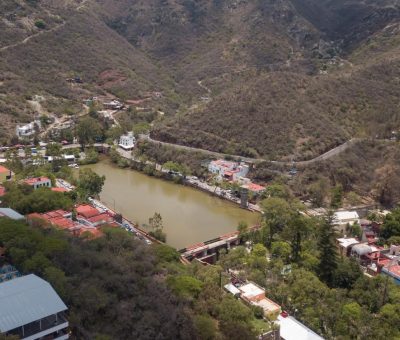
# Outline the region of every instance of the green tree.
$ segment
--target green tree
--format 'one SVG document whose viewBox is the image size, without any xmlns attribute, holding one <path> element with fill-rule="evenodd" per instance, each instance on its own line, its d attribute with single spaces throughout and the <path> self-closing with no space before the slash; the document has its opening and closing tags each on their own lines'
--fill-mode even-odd
<svg viewBox="0 0 400 340">
<path fill-rule="evenodd" d="M 388 239 L 394 236 L 400 236 L 400 208 L 396 208 L 389 214 L 385 217 L 384 222 L 382 226 L 380 236 L 384 238 L 384 239 Z"/>
<path fill-rule="evenodd" d="M 196 315 L 194 318 L 194 324 L 196 331 L 197 334 L 200 340 L 211 340 L 215 339 L 217 332 L 216 322 L 209 316 L 207 315 Z"/>
<path fill-rule="evenodd" d="M 264 200 L 261 203 L 264 215 L 265 225 L 267 232 L 268 237 L 266 242 L 268 247 L 271 245 L 273 238 L 276 233 L 281 231 L 290 220 L 293 214 L 293 212 L 288 202 L 281 198 L 272 197 Z"/>
<path fill-rule="evenodd" d="M 331 192 L 331 207 L 335 209 L 337 209 L 342 205 L 343 195 L 343 189 L 342 185 L 339 184 L 334 187 Z"/>
<path fill-rule="evenodd" d="M 320 279 L 330 286 L 334 285 L 333 284 L 334 278 L 334 274 L 337 267 L 337 251 L 335 243 L 335 234 L 333 225 L 332 220 L 332 215 L 331 213 L 320 223 L 319 231 L 318 248 L 320 256 L 320 262 L 318 268 L 318 272 Z"/>
<path fill-rule="evenodd" d="M 89 168 L 79 170 L 79 176 L 77 189 L 81 196 L 81 197 L 85 199 L 90 196 L 95 196 L 99 195 L 102 190 L 105 180 L 105 176 L 100 176 L 93 171 Z"/>
<path fill-rule="evenodd" d="M 80 145 L 81 143 L 82 150 L 84 149 L 87 144 L 92 144 L 97 138 L 101 138 L 102 136 L 102 128 L 100 124 L 99 124 L 97 120 L 91 117 L 85 117 L 79 121 L 76 127 L 76 132 Z"/>
</svg>

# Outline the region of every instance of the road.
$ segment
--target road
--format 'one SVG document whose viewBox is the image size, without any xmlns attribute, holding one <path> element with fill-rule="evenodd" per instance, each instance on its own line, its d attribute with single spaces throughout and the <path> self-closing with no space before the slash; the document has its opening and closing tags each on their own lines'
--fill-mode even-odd
<svg viewBox="0 0 400 340">
<path fill-rule="evenodd" d="M 347 149 L 351 146 L 356 142 L 363 140 L 358 138 L 354 138 L 310 160 L 289 162 L 281 161 L 268 161 L 264 159 L 258 158 L 252 158 L 215 152 L 203 149 L 186 146 L 182 145 L 159 141 L 153 139 L 149 136 L 145 135 L 141 135 L 140 139 L 148 141 L 152 143 L 159 144 L 183 150 L 195 152 L 200 152 L 216 158 L 222 158 L 229 157 L 235 160 L 241 160 L 246 162 L 255 163 L 268 162 L 272 164 L 281 165 L 291 165 L 293 164 L 301 166 L 308 165 L 321 161 L 329 159 L 341 153 Z"/>
</svg>

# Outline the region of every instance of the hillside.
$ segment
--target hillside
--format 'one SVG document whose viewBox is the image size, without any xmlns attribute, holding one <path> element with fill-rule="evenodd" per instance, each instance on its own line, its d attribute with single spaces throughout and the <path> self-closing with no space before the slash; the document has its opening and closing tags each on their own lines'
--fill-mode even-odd
<svg viewBox="0 0 400 340">
<path fill-rule="evenodd" d="M 36 113 L 75 114 L 83 110 L 82 100 L 93 95 L 113 95 L 124 100 L 141 99 L 156 91 L 162 93 L 162 98 L 152 99 L 148 106 L 165 111 L 165 117 L 154 124 L 152 136 L 157 139 L 231 153 L 276 159 L 308 159 L 329 149 L 354 136 L 387 136 L 399 126 L 398 102 L 399 98 L 399 8 L 396 1 L 386 1 L 246 0 L 237 1 L 225 0 L 121 0 L 117 2 L 109 0 L 62 1 L 58 0 L 14 0 L 1 5 L 0 62 L 0 114 L 5 127 L 0 134 L 10 136 L 16 123 L 29 120 Z M 77 76 L 83 78 L 83 84 L 69 84 L 65 79 Z M 40 102 L 40 113 L 35 103 Z"/>
</svg>

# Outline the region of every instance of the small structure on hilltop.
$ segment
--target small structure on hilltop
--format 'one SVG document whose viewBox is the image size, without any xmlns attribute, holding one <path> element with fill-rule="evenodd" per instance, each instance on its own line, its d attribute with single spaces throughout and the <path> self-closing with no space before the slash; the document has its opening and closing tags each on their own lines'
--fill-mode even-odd
<svg viewBox="0 0 400 340">
<path fill-rule="evenodd" d="M 64 314 L 68 308 L 60 298 L 50 284 L 46 281 L 33 274 L 25 276 L 18 277 L 0 284 L 0 333 L 6 336 L 14 335 L 21 339 L 69 339 L 68 328 L 69 324 Z"/>
<path fill-rule="evenodd" d="M 129 132 L 125 135 L 122 135 L 119 140 L 119 147 L 127 151 L 133 150 L 134 146 L 135 148 L 136 141 L 135 136 L 134 138 L 133 132 Z"/>
<path fill-rule="evenodd" d="M 124 108 L 124 104 L 117 100 L 112 100 L 108 102 L 104 102 L 103 105 L 105 109 L 116 110 L 120 110 Z"/>
<path fill-rule="evenodd" d="M 41 124 L 40 120 L 33 120 L 35 121 L 29 123 L 25 125 L 17 125 L 16 130 L 16 134 L 18 138 L 28 138 L 30 137 L 40 130 L 41 126 Z"/>
</svg>

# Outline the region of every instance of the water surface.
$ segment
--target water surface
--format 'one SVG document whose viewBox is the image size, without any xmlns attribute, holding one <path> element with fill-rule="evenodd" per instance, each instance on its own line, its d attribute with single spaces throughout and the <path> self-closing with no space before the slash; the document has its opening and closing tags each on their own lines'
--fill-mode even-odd
<svg viewBox="0 0 400 340">
<path fill-rule="evenodd" d="M 260 218 L 259 214 L 250 212 L 240 208 L 236 205 L 225 200 L 220 199 L 195 189 L 148 176 L 142 173 L 128 169 L 119 169 L 106 159 L 96 164 L 87 166 L 100 175 L 106 175 L 106 180 L 100 198 L 110 207 L 121 213 L 128 219 L 141 225 L 148 224 L 148 220 L 156 211 L 161 214 L 165 231 L 167 235 L 167 243 L 179 249 L 189 245 L 208 240 L 221 235 L 234 231 L 240 221 L 244 221 L 251 225 L 256 224 Z"/>
</svg>

